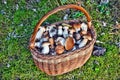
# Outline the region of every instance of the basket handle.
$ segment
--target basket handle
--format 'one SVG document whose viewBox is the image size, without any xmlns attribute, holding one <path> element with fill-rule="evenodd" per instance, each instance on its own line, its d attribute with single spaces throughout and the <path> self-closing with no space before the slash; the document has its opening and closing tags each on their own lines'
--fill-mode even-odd
<svg viewBox="0 0 120 80">
<path fill-rule="evenodd" d="M 32 49 L 34 49 L 35 37 L 39 28 L 44 21 L 51 15 L 59 11 L 64 10 L 70 8 L 76 9 L 81 11 L 82 12 L 83 12 L 87 19 L 88 23 L 88 26 L 90 29 L 91 25 L 91 19 L 89 14 L 88 13 L 83 7 L 72 4 L 68 4 L 70 5 L 66 5 L 58 7 L 52 10 L 43 16 L 39 21 L 35 27 L 35 28 L 30 40 L 30 45 L 28 46 Z"/>
</svg>

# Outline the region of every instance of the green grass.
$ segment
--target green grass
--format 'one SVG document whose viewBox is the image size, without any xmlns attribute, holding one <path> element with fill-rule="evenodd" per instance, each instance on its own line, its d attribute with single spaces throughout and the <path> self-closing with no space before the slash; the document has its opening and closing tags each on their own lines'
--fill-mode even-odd
<svg viewBox="0 0 120 80">
<path fill-rule="evenodd" d="M 90 0 L 83 1 L 83 6 L 90 14 L 92 18 L 92 22 L 96 30 L 97 34 L 97 40 L 104 42 L 104 44 L 98 43 L 94 44 L 106 48 L 106 51 L 107 50 L 104 56 L 96 57 L 97 56 L 92 56 L 84 66 L 73 71 L 65 74 L 54 77 L 49 76 L 46 74 L 42 72 L 35 66 L 30 52 L 28 48 L 29 40 L 30 37 L 36 24 L 41 17 L 50 10 L 58 6 L 71 3 L 75 3 L 77 0 L 72 0 L 68 1 L 66 0 L 61 0 L 61 2 L 57 2 L 57 0 L 52 1 L 48 0 L 40 0 L 40 2 L 36 2 L 36 0 L 27 0 L 29 1 L 23 0 L 18 1 L 14 0 L 7 0 L 7 4 L 2 3 L 5 0 L 1 1 L 0 2 L 0 80 L 20 80 L 18 79 L 25 80 L 75 80 L 119 80 L 120 78 L 120 54 L 118 46 L 115 45 L 116 42 L 120 42 L 120 38 L 119 33 L 113 34 L 109 34 L 114 27 L 117 20 L 120 24 L 120 17 L 119 19 L 120 12 L 118 8 L 119 6 L 120 1 L 117 1 L 117 3 L 115 6 L 115 1 L 110 0 L 109 4 L 105 5 L 100 5 L 96 0 L 93 4 Z M 61 21 L 63 17 L 65 12 L 60 12 L 55 15 L 53 15 L 46 20 L 45 22 L 53 23 L 54 22 Z M 70 16 L 72 19 L 80 17 L 83 21 L 85 18 L 81 12 L 76 12 L 73 10 Z M 103 21 L 107 23 L 107 27 L 104 27 L 102 23 Z M 17 10 L 16 8 L 17 3 L 19 6 Z M 97 60 L 98 64 L 93 63 Z M 116 13 L 115 9 L 116 11 L 117 9 L 117 15 L 115 15 Z M 102 35 L 100 34 L 105 33 Z M 111 6 L 114 5 L 113 7 Z"/>
</svg>

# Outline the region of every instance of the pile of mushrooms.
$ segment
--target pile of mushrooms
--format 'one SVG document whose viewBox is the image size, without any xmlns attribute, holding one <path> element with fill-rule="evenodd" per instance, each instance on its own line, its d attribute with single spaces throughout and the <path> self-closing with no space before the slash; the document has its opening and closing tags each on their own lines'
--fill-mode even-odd
<svg viewBox="0 0 120 80">
<path fill-rule="evenodd" d="M 61 23 L 63 24 L 55 25 L 51 25 L 44 27 L 45 26 L 41 26 L 37 33 L 36 38 L 35 47 L 39 50 L 41 54 L 48 55 L 46 54 L 55 55 L 59 54 L 58 55 L 71 51 L 73 51 L 80 48 L 84 47 L 88 42 L 92 40 L 91 34 L 88 28 L 87 24 L 83 23 L 75 23 L 71 24 L 65 23 Z"/>
</svg>

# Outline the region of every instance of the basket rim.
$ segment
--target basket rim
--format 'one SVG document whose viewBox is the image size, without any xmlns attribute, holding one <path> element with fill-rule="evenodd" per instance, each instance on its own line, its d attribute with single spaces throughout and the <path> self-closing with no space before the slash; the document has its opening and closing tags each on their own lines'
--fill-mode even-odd
<svg viewBox="0 0 120 80">
<path fill-rule="evenodd" d="M 88 48 L 93 44 L 95 43 L 96 39 L 97 36 L 93 25 L 90 27 L 91 34 L 92 32 L 93 39 L 85 46 L 81 48 L 77 49 L 73 51 L 67 52 L 63 54 L 57 55 L 46 55 L 40 54 L 40 53 L 36 48 L 32 49 L 30 47 L 30 49 L 32 56 L 34 55 L 38 57 L 38 58 L 45 59 L 51 59 L 49 60 L 58 58 L 63 57 L 67 57 L 68 55 L 72 55 L 77 51 L 82 51 Z M 64 23 L 76 22 L 80 22 L 82 20 L 68 20 L 66 21 L 61 21 L 50 24 L 50 25 L 54 25 Z M 30 46 L 30 41 L 29 44 Z M 82 54 L 81 53 L 81 55 L 82 55 Z M 84 53 L 84 55 L 85 55 L 85 54 Z"/>
</svg>

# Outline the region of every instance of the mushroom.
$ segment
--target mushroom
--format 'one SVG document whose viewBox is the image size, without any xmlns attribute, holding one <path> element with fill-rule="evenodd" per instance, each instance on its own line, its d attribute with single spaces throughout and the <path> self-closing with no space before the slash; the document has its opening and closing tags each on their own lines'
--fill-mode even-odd
<svg viewBox="0 0 120 80">
<path fill-rule="evenodd" d="M 39 42 L 35 42 L 35 46 L 39 48 L 40 48 L 41 43 Z"/>
<path fill-rule="evenodd" d="M 75 29 L 71 28 L 73 29 L 69 29 L 70 33 L 69 36 L 72 37 L 73 37 L 73 33 L 75 32 Z"/>
<path fill-rule="evenodd" d="M 65 44 L 65 39 L 63 37 L 59 37 L 56 39 L 56 43 L 59 44 L 60 43 L 63 47 Z"/>
<path fill-rule="evenodd" d="M 45 30 L 45 28 L 44 27 L 40 27 L 40 28 L 36 35 L 36 39 L 40 39 L 42 35 Z"/>
<path fill-rule="evenodd" d="M 47 26 L 46 31 L 50 32 L 49 33 L 49 36 L 52 37 L 57 33 L 56 26 L 57 25 L 49 25 L 51 26 Z"/>
<path fill-rule="evenodd" d="M 69 27 L 73 27 L 71 25 L 64 23 L 62 23 L 63 26 L 66 27 L 64 26 Z"/>
<path fill-rule="evenodd" d="M 91 34 L 89 33 L 88 33 L 82 37 L 85 38 L 89 40 L 92 40 Z"/>
<path fill-rule="evenodd" d="M 83 35 L 88 33 L 86 32 L 88 31 L 83 30 L 79 33 Z"/>
<path fill-rule="evenodd" d="M 83 47 L 87 44 L 88 40 L 88 39 L 85 38 L 80 42 L 79 47 L 79 48 Z"/>
<path fill-rule="evenodd" d="M 49 47 L 50 43 L 48 42 L 44 42 L 42 45 L 43 48 L 42 51 L 43 54 L 48 54 L 49 52 Z"/>
<path fill-rule="evenodd" d="M 58 26 L 58 35 L 62 35 L 63 31 L 62 30 L 62 26 Z"/>
<path fill-rule="evenodd" d="M 52 48 L 54 47 L 54 39 L 52 38 L 50 38 L 49 41 Z"/>
<path fill-rule="evenodd" d="M 72 51 L 75 50 L 76 50 L 76 46 L 74 46 L 72 50 Z"/>
<path fill-rule="evenodd" d="M 81 38 L 81 35 L 78 33 L 75 34 L 75 39 L 78 40 Z"/>
<path fill-rule="evenodd" d="M 46 38 L 41 38 L 38 43 L 37 41 L 35 44 L 35 46 L 39 47 L 37 46 L 41 47 L 42 43 L 48 41 L 48 39 Z"/>
<path fill-rule="evenodd" d="M 77 23 L 73 24 L 73 26 L 76 31 L 76 32 L 80 31 L 81 25 L 80 23 Z"/>
<path fill-rule="evenodd" d="M 49 40 L 49 36 L 47 36 L 40 39 L 43 41 L 48 41 Z"/>
<path fill-rule="evenodd" d="M 88 26 L 84 23 L 81 24 L 82 33 L 85 34 L 87 33 Z"/>
<path fill-rule="evenodd" d="M 56 35 L 57 31 L 55 27 L 53 27 L 50 31 L 49 29 L 49 33 L 50 37 L 54 37 L 52 36 Z"/>
<path fill-rule="evenodd" d="M 42 37 L 39 41 L 35 42 L 35 46 L 39 48 L 41 47 L 41 44 L 45 41 L 47 41 L 47 39 L 43 38 Z"/>
<path fill-rule="evenodd" d="M 62 54 L 64 51 L 64 46 L 60 45 L 57 45 L 55 49 L 56 53 L 58 54 Z"/>
<path fill-rule="evenodd" d="M 65 45 L 65 49 L 67 50 L 71 50 L 74 46 L 74 39 L 72 37 L 68 37 L 66 40 Z"/>
<path fill-rule="evenodd" d="M 64 28 L 63 26 L 64 30 L 63 34 L 64 38 L 68 37 L 68 31 L 69 27 L 65 26 Z"/>
</svg>

